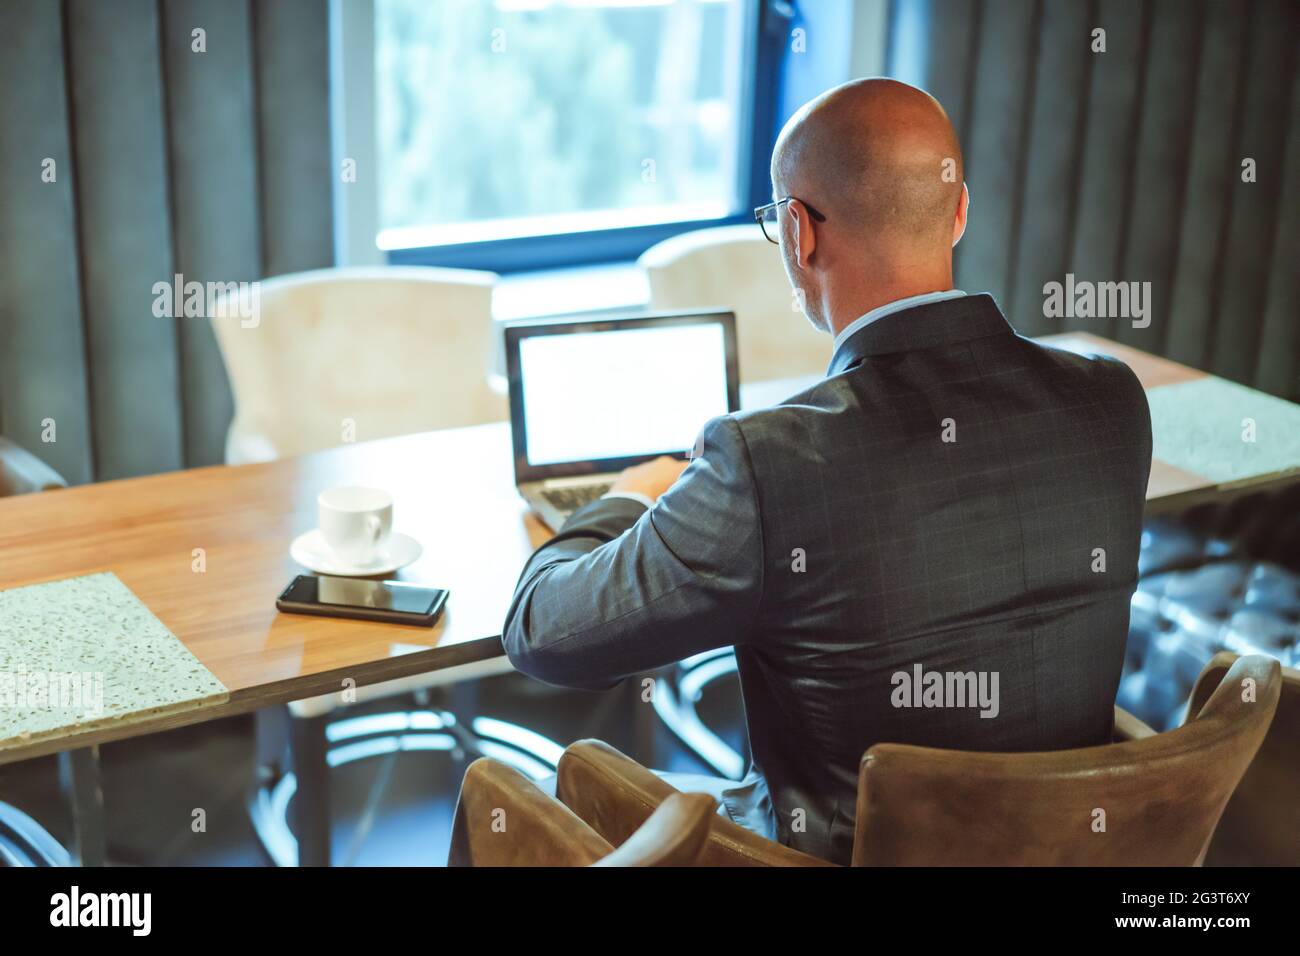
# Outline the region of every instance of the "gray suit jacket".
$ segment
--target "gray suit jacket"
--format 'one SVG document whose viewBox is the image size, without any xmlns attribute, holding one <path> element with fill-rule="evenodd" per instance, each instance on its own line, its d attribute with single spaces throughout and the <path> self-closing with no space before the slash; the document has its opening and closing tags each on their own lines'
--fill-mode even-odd
<svg viewBox="0 0 1300 956">
<path fill-rule="evenodd" d="M 1110 358 L 1082 357 L 1016 336 L 989 295 L 977 295 L 926 304 L 885 316 L 849 337 L 834 354 L 827 379 L 776 407 L 716 418 L 703 431 L 703 453 L 651 510 L 627 499 L 602 499 L 578 511 L 525 568 L 503 631 L 504 648 L 517 669 L 549 683 L 595 689 L 717 646 L 735 645 L 755 768 L 726 801 L 734 817 L 796 848 L 843 863 L 851 854 L 859 760 L 877 741 L 993 751 L 1049 750 L 1100 744 L 1109 737 L 1134 588 L 1151 443 L 1148 405 L 1132 370 Z"/>
</svg>

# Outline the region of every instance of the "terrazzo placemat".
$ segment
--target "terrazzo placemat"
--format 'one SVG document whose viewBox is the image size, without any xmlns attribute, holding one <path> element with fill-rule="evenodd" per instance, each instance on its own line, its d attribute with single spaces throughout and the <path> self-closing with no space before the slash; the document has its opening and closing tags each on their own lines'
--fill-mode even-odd
<svg viewBox="0 0 1300 956">
<path fill-rule="evenodd" d="M 0 750 L 32 742 L 222 702 L 229 698 L 228 690 L 111 571 L 0 591 Z"/>
<path fill-rule="evenodd" d="M 1156 387 L 1146 392 L 1153 423 L 1153 456 L 1219 484 L 1300 468 L 1300 406 L 1211 375 L 1195 380 Z"/>
</svg>

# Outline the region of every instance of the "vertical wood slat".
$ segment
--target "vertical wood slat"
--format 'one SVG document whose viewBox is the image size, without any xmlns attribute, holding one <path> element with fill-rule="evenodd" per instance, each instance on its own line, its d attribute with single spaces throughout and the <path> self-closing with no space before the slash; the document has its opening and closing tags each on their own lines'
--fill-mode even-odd
<svg viewBox="0 0 1300 956">
<path fill-rule="evenodd" d="M 1149 324 L 1144 329 L 1127 320 L 1118 321 L 1114 335 L 1120 341 L 1157 354 L 1162 353 L 1172 296 L 1182 212 L 1189 197 L 1185 194 L 1195 107 L 1196 71 L 1202 36 L 1202 5 L 1186 0 L 1153 0 L 1151 39 L 1142 98 L 1143 104 L 1133 175 L 1132 206 L 1125 260 L 1117 277 L 1120 281 L 1151 283 L 1147 303 Z"/>
<path fill-rule="evenodd" d="M 166 0 L 162 6 L 165 80 L 167 84 L 175 266 L 188 283 L 255 281 L 261 273 L 261 231 L 258 215 L 257 120 L 254 99 L 254 51 L 253 24 L 248 3 L 223 0 Z M 186 465 L 204 464 L 223 460 L 225 434 L 233 413 L 233 401 L 220 355 L 208 318 L 184 318 L 179 321 Z M 206 31 L 206 52 L 192 51 L 192 31 L 198 27 Z"/>
<path fill-rule="evenodd" d="M 1033 57 L 1037 42 L 1036 5 L 1030 0 L 986 0 L 982 10 L 972 112 L 967 121 L 971 129 L 965 149 L 966 178 L 971 194 L 971 207 L 963 253 L 956 263 L 957 287 L 990 292 L 1005 309 L 1008 301 L 1007 282 L 1013 249 L 1025 144 L 1026 110 L 1031 109 Z M 988 195 L 989 202 L 981 204 L 982 195 Z"/>
<path fill-rule="evenodd" d="M 1082 126 L 1087 114 L 1087 84 L 1094 57 L 1090 49 L 1090 28 L 1094 21 L 1090 4 L 1048 1 L 1045 5 L 1041 42 L 1034 81 L 1037 91 L 1034 102 L 1023 191 L 1023 206 L 1013 283 L 1007 305 L 1009 319 L 1022 334 L 1037 335 L 1060 331 L 1061 320 L 1045 317 L 1043 285 L 1050 281 L 1063 282 L 1070 247 L 1080 161 Z"/>
<path fill-rule="evenodd" d="M 1098 282 L 1119 281 L 1128 211 L 1134 121 L 1139 111 L 1139 90 L 1147 3 L 1130 0 L 1102 0 L 1096 25 L 1106 31 L 1106 52 L 1096 53 L 1090 79 L 1089 110 L 1085 129 L 1076 227 L 1068 270 L 1079 280 Z M 1064 327 L 1110 335 L 1112 322 L 1089 318 L 1067 318 Z"/>
<path fill-rule="evenodd" d="M 124 0 L 110 5 L 93 0 L 70 0 L 68 8 L 73 114 L 78 145 L 76 177 L 85 297 L 84 306 L 90 357 L 97 480 L 171 470 L 182 466 L 180 419 L 174 404 L 158 398 L 177 395 L 176 320 L 153 315 L 153 283 L 171 278 L 171 237 L 168 210 L 157 7 L 154 0 Z M 122 29 L 121 17 L 128 17 L 131 29 Z"/>
<path fill-rule="evenodd" d="M 257 68 L 257 104 L 260 153 L 263 273 L 264 277 L 325 267 L 333 263 L 332 220 L 332 177 L 339 174 L 332 169 L 329 117 L 329 33 L 327 0 L 256 0 L 254 10 Z"/>
<path fill-rule="evenodd" d="M 1278 210 L 1278 227 L 1274 241 L 1255 383 L 1256 387 L 1300 402 L 1300 271 L 1297 267 L 1297 259 L 1300 254 L 1300 64 L 1292 72 L 1292 86 L 1285 162 L 1282 172 L 1283 185 Z"/>
<path fill-rule="evenodd" d="M 1232 184 L 1231 178 L 1232 131 L 1238 96 L 1239 81 L 1246 58 L 1246 23 L 1249 5 L 1214 2 L 1207 6 L 1195 94 L 1195 112 L 1173 290 L 1165 336 L 1165 355 L 1178 361 L 1205 368 L 1211 325 L 1221 234 Z"/>
<path fill-rule="evenodd" d="M 0 207 L 0 404 L 3 432 L 39 456 L 71 482 L 86 482 L 94 475 L 75 213 L 74 149 L 68 115 L 61 4 L 0 0 L 0 172 L 5 191 Z M 42 181 L 44 159 L 55 160 L 55 182 Z M 43 420 L 54 420 L 55 442 L 42 442 Z"/>
<path fill-rule="evenodd" d="M 1286 130 L 1280 121 L 1289 111 L 1290 81 L 1294 65 L 1299 16 L 1294 0 L 1257 0 L 1251 25 L 1250 56 L 1240 134 L 1227 168 L 1220 172 L 1230 183 L 1231 201 L 1220 294 L 1213 323 L 1212 371 L 1234 380 L 1250 383 L 1258 361 L 1269 265 L 1276 228 L 1275 216 L 1281 194 Z M 1257 182 L 1243 183 L 1241 161 L 1248 156 L 1257 163 Z"/>
</svg>

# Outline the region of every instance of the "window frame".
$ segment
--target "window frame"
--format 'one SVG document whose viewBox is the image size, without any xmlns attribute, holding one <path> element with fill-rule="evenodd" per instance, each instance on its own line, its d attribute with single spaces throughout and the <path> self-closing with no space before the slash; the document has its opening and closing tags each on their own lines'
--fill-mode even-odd
<svg viewBox="0 0 1300 956">
<path fill-rule="evenodd" d="M 746 12 L 745 68 L 738 170 L 742 208 L 732 215 L 708 219 L 648 224 L 628 227 L 375 251 L 377 256 L 391 265 L 417 265 L 488 270 L 502 274 L 634 260 L 648 248 L 672 236 L 703 228 L 754 222 L 752 208 L 770 200 L 769 156 L 777 134 L 778 112 L 781 107 L 782 74 L 790 28 L 798 15 L 791 0 L 749 0 Z"/>
</svg>

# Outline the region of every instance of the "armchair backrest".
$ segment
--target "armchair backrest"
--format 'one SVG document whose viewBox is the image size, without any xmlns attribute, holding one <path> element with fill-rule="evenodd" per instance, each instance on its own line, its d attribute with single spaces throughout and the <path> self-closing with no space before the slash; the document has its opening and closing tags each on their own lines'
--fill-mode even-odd
<svg viewBox="0 0 1300 956">
<path fill-rule="evenodd" d="M 453 822 L 452 847 L 448 862 L 451 866 L 689 866 L 695 861 L 707 837 L 717 803 L 705 794 L 679 794 L 667 801 L 617 848 L 612 845 L 561 802 L 545 793 L 522 773 L 498 761 L 482 758 L 471 764 L 466 773 Z"/>
<path fill-rule="evenodd" d="M 232 388 L 236 409 L 227 442 L 227 463 L 241 463 L 315 451 L 353 441 L 503 420 L 508 416 L 505 397 L 491 389 L 488 378 L 494 327 L 491 312 L 493 273 L 419 267 L 329 269 L 275 277 L 258 283 L 256 316 L 248 289 L 239 289 L 236 301 L 220 300 L 211 319 Z M 344 421 L 354 422 L 354 435 L 344 436 Z"/>
<path fill-rule="evenodd" d="M 1056 752 L 1022 753 L 963 752 L 896 744 L 873 745 L 861 761 L 853 864 L 858 865 L 1200 865 L 1224 807 L 1268 732 L 1278 705 L 1282 680 L 1278 662 L 1261 655 L 1237 659 L 1192 721 L 1171 732 L 1122 743 Z"/>
<path fill-rule="evenodd" d="M 651 310 L 666 311 L 685 309 L 723 308 L 735 312 L 741 379 L 745 382 L 823 374 L 830 359 L 831 337 L 815 330 L 795 306 L 794 295 L 782 265 L 780 250 L 764 238 L 757 223 L 703 229 L 680 234 L 649 248 L 638 260 L 650 284 Z"/>
<path fill-rule="evenodd" d="M 1300 741 L 1300 670 L 1281 668 L 1281 689 L 1276 713 L 1269 731 L 1224 810 L 1205 858 L 1209 865 L 1300 866 L 1300 757 L 1296 754 Z M 1189 717 L 1201 711 L 1239 658 L 1234 653 L 1220 652 L 1205 666 L 1192 693 Z"/>
<path fill-rule="evenodd" d="M 7 439 L 0 437 L 0 497 L 29 493 L 67 486 L 66 482 L 57 472 L 31 453 Z"/>
</svg>

